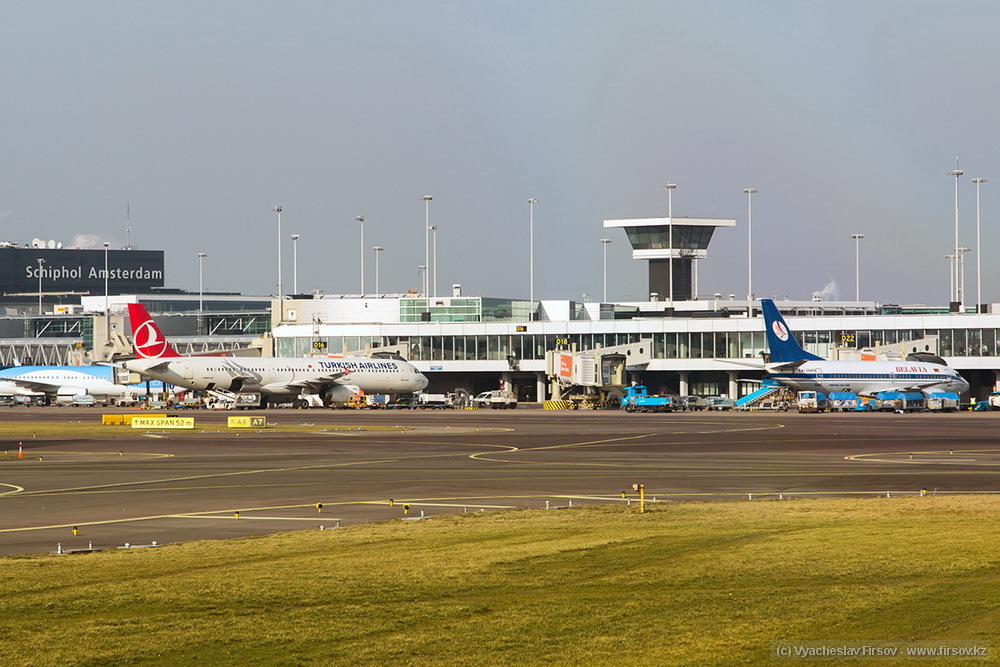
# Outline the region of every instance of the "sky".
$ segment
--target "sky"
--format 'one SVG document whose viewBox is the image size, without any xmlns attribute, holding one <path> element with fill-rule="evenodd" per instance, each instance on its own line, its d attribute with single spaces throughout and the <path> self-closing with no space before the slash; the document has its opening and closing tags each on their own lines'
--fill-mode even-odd
<svg viewBox="0 0 1000 667">
<path fill-rule="evenodd" d="M 699 269 L 699 295 L 746 294 L 748 287 L 747 187 L 759 189 L 752 203 L 753 289 L 758 296 L 854 298 L 856 233 L 860 233 L 860 298 L 887 304 L 945 304 L 950 294 L 949 259 L 955 245 L 955 167 L 959 158 L 959 235 L 965 248 L 965 300 L 976 301 L 976 177 L 989 179 L 979 187 L 983 302 L 1000 302 L 1000 174 L 1000 90 L 991 79 L 1000 64 L 1000 2 L 982 1 L 868 0 L 811 1 L 459 0 L 86 2 L 11 1 L 0 6 L 0 63 L 4 92 L 0 112 L 0 239 L 26 243 L 35 238 L 166 251 L 166 286 L 199 290 L 198 252 L 205 252 L 203 289 L 259 295 L 277 293 L 278 229 L 274 205 L 282 205 L 282 290 L 302 293 L 357 294 L 361 288 L 361 215 L 364 221 L 365 291 L 375 292 L 375 246 L 381 246 L 378 279 L 383 294 L 420 288 L 425 249 L 425 201 L 436 232 L 438 296 L 460 283 L 464 294 L 527 299 L 529 292 L 529 198 L 534 204 L 534 295 L 542 299 L 603 298 L 603 238 L 607 238 L 608 300 L 646 299 L 646 263 L 634 260 L 623 229 L 603 229 L 604 219 L 666 216 L 666 183 L 673 183 L 674 216 L 734 218 L 737 226 L 718 230 Z"/>
</svg>

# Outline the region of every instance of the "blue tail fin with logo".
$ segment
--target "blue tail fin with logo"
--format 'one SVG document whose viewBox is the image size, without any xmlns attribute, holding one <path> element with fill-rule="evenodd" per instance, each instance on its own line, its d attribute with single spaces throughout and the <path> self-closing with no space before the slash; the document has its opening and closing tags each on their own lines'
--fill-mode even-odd
<svg viewBox="0 0 1000 667">
<path fill-rule="evenodd" d="M 782 363 L 809 360 L 822 360 L 823 358 L 805 351 L 799 346 L 780 313 L 771 299 L 761 299 L 762 312 L 765 322 L 766 333 L 770 355 L 771 362 Z"/>
</svg>

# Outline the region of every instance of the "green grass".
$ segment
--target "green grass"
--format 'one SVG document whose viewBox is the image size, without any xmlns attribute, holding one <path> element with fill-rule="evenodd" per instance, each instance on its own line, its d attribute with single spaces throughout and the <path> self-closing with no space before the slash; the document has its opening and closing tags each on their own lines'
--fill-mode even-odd
<svg viewBox="0 0 1000 667">
<path fill-rule="evenodd" d="M 177 544 L 154 550 L 117 551 L 81 556 L 36 556 L 0 559 L 0 660 L 5 665 L 162 663 L 166 664 L 552 664 L 723 665 L 769 663 L 771 642 L 782 640 L 975 640 L 997 644 L 1000 624 L 1000 497 L 942 497 L 663 504 L 644 515 L 620 506 L 437 517 L 423 521 L 393 521 L 338 530 L 300 532 L 231 541 Z"/>
</svg>

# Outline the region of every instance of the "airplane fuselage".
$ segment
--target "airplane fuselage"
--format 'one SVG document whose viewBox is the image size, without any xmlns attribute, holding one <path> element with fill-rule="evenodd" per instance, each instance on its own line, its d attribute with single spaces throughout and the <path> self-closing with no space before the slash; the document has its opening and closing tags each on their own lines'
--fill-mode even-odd
<svg viewBox="0 0 1000 667">
<path fill-rule="evenodd" d="M 99 400 L 107 400 L 120 397 L 132 390 L 109 380 L 87 372 L 64 367 L 16 367 L 0 372 L 0 396 L 30 396 L 47 395 L 51 397 L 71 397 L 77 395 L 90 395 Z M 101 366 L 100 371 L 110 373 L 109 369 Z"/>
<path fill-rule="evenodd" d="M 328 402 L 343 400 L 360 390 L 370 394 L 396 394 L 420 391 L 428 385 L 427 379 L 411 364 L 399 360 L 367 358 L 316 359 L 312 358 L 180 357 L 160 359 L 139 359 L 125 362 L 124 366 L 128 369 L 167 383 L 194 390 L 221 390 L 235 392 L 254 392 L 276 397 L 310 394 L 324 395 Z"/>
<path fill-rule="evenodd" d="M 793 370 L 769 368 L 770 376 L 796 391 L 812 390 L 824 393 L 837 392 L 851 392 L 859 395 L 872 396 L 882 391 L 893 391 L 905 387 L 915 391 L 964 393 L 970 386 L 953 368 L 936 364 L 918 362 L 846 361 L 808 360 Z"/>
</svg>

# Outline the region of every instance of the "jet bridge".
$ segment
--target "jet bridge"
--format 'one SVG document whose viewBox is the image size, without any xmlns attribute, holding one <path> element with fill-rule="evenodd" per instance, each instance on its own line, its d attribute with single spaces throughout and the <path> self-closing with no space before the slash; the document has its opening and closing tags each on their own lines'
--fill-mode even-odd
<svg viewBox="0 0 1000 667">
<path fill-rule="evenodd" d="M 644 339 L 639 342 L 580 351 L 574 350 L 550 350 L 546 352 L 546 369 L 551 388 L 552 400 L 587 404 L 593 407 L 613 402 L 620 398 L 623 388 L 627 383 L 627 372 L 643 372 L 652 359 L 652 340 Z"/>
</svg>

